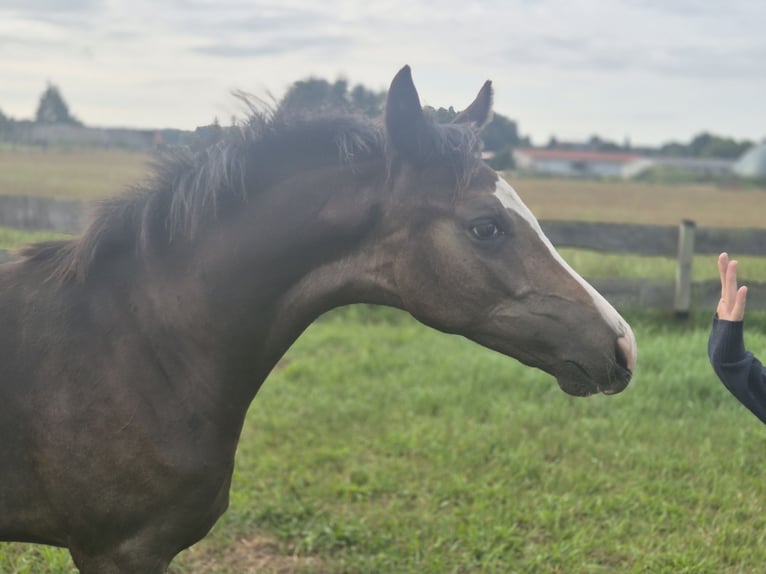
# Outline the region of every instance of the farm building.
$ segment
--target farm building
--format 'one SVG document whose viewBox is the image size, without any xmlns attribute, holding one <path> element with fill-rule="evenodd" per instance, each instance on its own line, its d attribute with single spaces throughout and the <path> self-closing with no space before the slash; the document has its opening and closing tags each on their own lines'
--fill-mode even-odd
<svg viewBox="0 0 766 574">
<path fill-rule="evenodd" d="M 582 150 L 567 150 L 522 148 L 514 151 L 515 164 L 519 169 L 539 174 L 574 177 L 630 177 L 637 169 L 646 164 L 646 160 L 637 154 L 624 152 L 602 152 Z"/>
<path fill-rule="evenodd" d="M 625 152 L 602 152 L 583 149 L 519 149 L 514 151 L 514 160 L 519 169 L 543 175 L 571 177 L 610 177 L 633 178 L 650 169 L 667 168 L 701 176 L 720 176 L 735 172 L 739 175 L 747 177 L 766 177 L 766 144 L 753 148 L 737 161 L 729 159 L 716 158 L 643 156 L 637 153 Z M 759 173 L 765 175 L 752 175 Z M 738 172 L 736 166 L 740 166 Z"/>
<path fill-rule="evenodd" d="M 43 124 L 25 120 L 11 123 L 11 129 L 4 133 L 2 139 L 12 143 L 40 146 L 55 146 L 59 145 L 81 147 L 112 147 L 147 151 L 155 148 L 159 144 L 177 145 L 183 143 L 190 133 L 175 129 L 146 130 L 123 128 L 102 128 L 65 124 Z"/>
<path fill-rule="evenodd" d="M 736 174 L 742 177 L 753 178 L 766 178 L 766 142 L 759 145 L 754 146 L 744 153 L 734 165 L 733 170 Z"/>
</svg>

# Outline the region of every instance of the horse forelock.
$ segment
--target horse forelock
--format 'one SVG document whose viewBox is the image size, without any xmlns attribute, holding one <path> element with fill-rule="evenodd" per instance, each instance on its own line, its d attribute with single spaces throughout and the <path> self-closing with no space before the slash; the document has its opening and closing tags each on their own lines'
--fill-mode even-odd
<svg viewBox="0 0 766 574">
<path fill-rule="evenodd" d="M 176 241 L 192 240 L 204 226 L 215 220 L 222 208 L 240 205 L 250 196 L 287 173 L 300 170 L 302 166 L 316 166 L 317 161 L 350 166 L 367 158 L 390 162 L 390 151 L 386 147 L 384 128 L 380 123 L 350 115 L 299 115 L 268 111 L 253 113 L 245 122 L 222 131 L 221 138 L 195 153 L 188 148 L 174 148 L 162 152 L 154 159 L 148 179 L 121 194 L 98 203 L 90 224 L 80 237 L 73 240 L 32 245 L 20 253 L 30 262 L 44 262 L 51 266 L 51 277 L 84 280 L 101 261 L 122 250 L 133 249 L 137 256 L 146 256 Z M 431 125 L 427 162 L 445 162 L 453 170 L 458 188 L 465 187 L 480 161 L 481 143 L 477 132 L 466 125 Z"/>
</svg>

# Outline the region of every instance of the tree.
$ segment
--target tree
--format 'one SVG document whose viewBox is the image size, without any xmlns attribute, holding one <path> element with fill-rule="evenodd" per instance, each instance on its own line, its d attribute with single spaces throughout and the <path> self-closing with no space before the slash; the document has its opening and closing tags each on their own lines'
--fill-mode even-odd
<svg viewBox="0 0 766 574">
<path fill-rule="evenodd" d="M 311 111 L 357 112 L 372 118 L 378 117 L 382 115 L 386 99 L 386 91 L 376 92 L 357 83 L 350 91 L 348 82 L 341 78 L 332 83 L 320 78 L 310 78 L 294 82 L 289 88 L 279 105 L 280 110 L 290 113 L 304 113 Z M 506 156 L 509 152 L 506 148 L 518 147 L 522 142 L 519 136 L 516 122 L 500 114 L 495 113 L 492 120 L 485 126 L 482 135 L 485 149 L 489 151 L 504 151 Z M 457 116 L 457 112 L 451 105 L 447 108 L 441 107 L 437 109 L 426 106 L 426 113 L 430 114 L 437 123 L 449 123 Z"/>
<path fill-rule="evenodd" d="M 345 111 L 349 109 L 349 103 L 346 97 L 347 89 L 347 82 L 341 78 L 332 84 L 323 79 L 309 78 L 305 80 L 299 80 L 292 84 L 280 103 L 280 107 L 283 111 L 302 113 L 309 111 Z"/>
<path fill-rule="evenodd" d="M 704 132 L 699 134 L 693 138 L 689 145 L 689 155 L 695 157 L 699 157 L 703 155 L 705 150 L 711 143 L 714 137 L 708 133 Z"/>
<path fill-rule="evenodd" d="M 352 108 L 369 117 L 378 117 L 382 115 L 386 98 L 386 94 L 384 91 L 380 92 L 375 92 L 366 88 L 362 84 L 358 84 L 350 91 L 350 100 Z"/>
<path fill-rule="evenodd" d="M 62 124 L 81 125 L 81 122 L 75 118 L 70 114 L 69 109 L 58 88 L 54 85 L 49 83 L 46 89 L 41 96 L 39 102 L 36 114 L 36 122 L 44 124 Z"/>
<path fill-rule="evenodd" d="M 280 109 L 292 113 L 304 113 L 311 111 L 357 112 L 369 117 L 377 117 L 382 114 L 386 93 L 372 91 L 359 84 L 350 89 L 347 79 L 339 78 L 333 84 L 323 79 L 311 78 L 294 82 L 288 90 L 279 105 Z"/>
<path fill-rule="evenodd" d="M 513 157 L 513 149 L 510 145 L 504 147 L 496 152 L 495 155 L 487 160 L 489 166 L 498 171 L 513 169 L 515 168 L 515 161 Z"/>
<path fill-rule="evenodd" d="M 688 150 L 686 146 L 678 142 L 669 142 L 664 144 L 660 147 L 659 152 L 661 156 L 672 157 L 682 157 L 688 155 Z"/>
<path fill-rule="evenodd" d="M 0 109 L 0 132 L 3 132 L 11 128 L 11 121 Z"/>
<path fill-rule="evenodd" d="M 509 147 L 511 148 L 519 146 L 520 141 L 516 122 L 496 112 L 492 119 L 485 127 L 482 134 L 485 149 L 492 151 L 499 151 Z"/>
<path fill-rule="evenodd" d="M 482 138 L 484 145 L 484 149 L 491 151 L 498 151 L 503 150 L 508 147 L 512 148 L 518 146 L 520 142 L 516 122 L 500 114 L 494 113 L 491 121 L 482 129 Z M 436 109 L 426 106 L 426 112 L 433 116 L 436 122 L 441 124 L 446 123 L 450 123 L 459 114 L 452 105 L 448 108 L 441 107 Z"/>
<path fill-rule="evenodd" d="M 746 140 L 742 142 L 738 142 L 731 138 L 722 137 L 707 133 L 702 133 L 695 137 L 690 144 L 691 155 L 699 157 L 710 157 L 734 159 L 739 157 L 743 152 L 753 145 L 751 141 Z"/>
<path fill-rule="evenodd" d="M 681 157 L 715 158 L 734 159 L 738 158 L 748 149 L 753 145 L 751 141 L 745 140 L 739 142 L 731 138 L 723 137 L 704 132 L 697 135 L 686 145 L 676 142 L 669 142 L 660 147 L 660 154 L 664 156 Z"/>
<path fill-rule="evenodd" d="M 616 142 L 605 140 L 596 134 L 592 135 L 588 141 L 588 150 L 599 152 L 617 152 L 624 150 Z"/>
<path fill-rule="evenodd" d="M 441 107 L 437 109 L 429 106 L 425 106 L 425 111 L 433 117 L 436 122 L 442 124 L 446 123 L 450 123 L 457 115 L 457 113 L 452 106 L 445 108 Z"/>
</svg>

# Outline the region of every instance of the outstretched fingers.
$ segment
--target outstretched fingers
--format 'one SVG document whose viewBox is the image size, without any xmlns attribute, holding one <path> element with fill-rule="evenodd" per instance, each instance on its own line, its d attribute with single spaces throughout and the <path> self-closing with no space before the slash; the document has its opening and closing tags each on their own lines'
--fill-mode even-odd
<svg viewBox="0 0 766 574">
<path fill-rule="evenodd" d="M 732 321 L 743 321 L 746 303 L 747 287 L 738 288 L 737 283 L 737 260 L 729 260 L 728 253 L 722 253 L 718 259 L 718 268 L 721 281 L 721 298 L 718 304 L 717 311 L 719 318 Z"/>
</svg>

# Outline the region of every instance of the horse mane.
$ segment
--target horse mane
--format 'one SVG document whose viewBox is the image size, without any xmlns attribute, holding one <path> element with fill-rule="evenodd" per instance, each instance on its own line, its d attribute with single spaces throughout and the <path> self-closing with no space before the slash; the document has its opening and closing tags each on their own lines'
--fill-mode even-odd
<svg viewBox="0 0 766 574">
<path fill-rule="evenodd" d="M 216 219 L 221 211 L 241 205 L 250 195 L 295 171 L 319 165 L 349 165 L 365 159 L 378 158 L 386 160 L 390 177 L 395 155 L 386 149 L 384 129 L 380 123 L 352 115 L 304 115 L 274 111 L 259 111 L 251 104 L 251 115 L 245 122 L 225 129 L 217 127 L 215 140 L 196 150 L 184 146 L 165 150 L 152 162 L 149 178 L 120 195 L 98 202 L 92 220 L 81 236 L 70 240 L 50 241 L 30 245 L 19 253 L 26 262 L 49 265 L 52 278 L 85 280 L 97 263 L 127 249 L 133 249 L 137 255 L 145 255 L 181 240 L 193 240 L 203 226 Z M 453 167 L 458 188 L 465 186 L 479 162 L 481 146 L 477 131 L 466 125 L 437 125 L 430 119 L 430 152 L 423 161 L 447 161 Z"/>
</svg>

